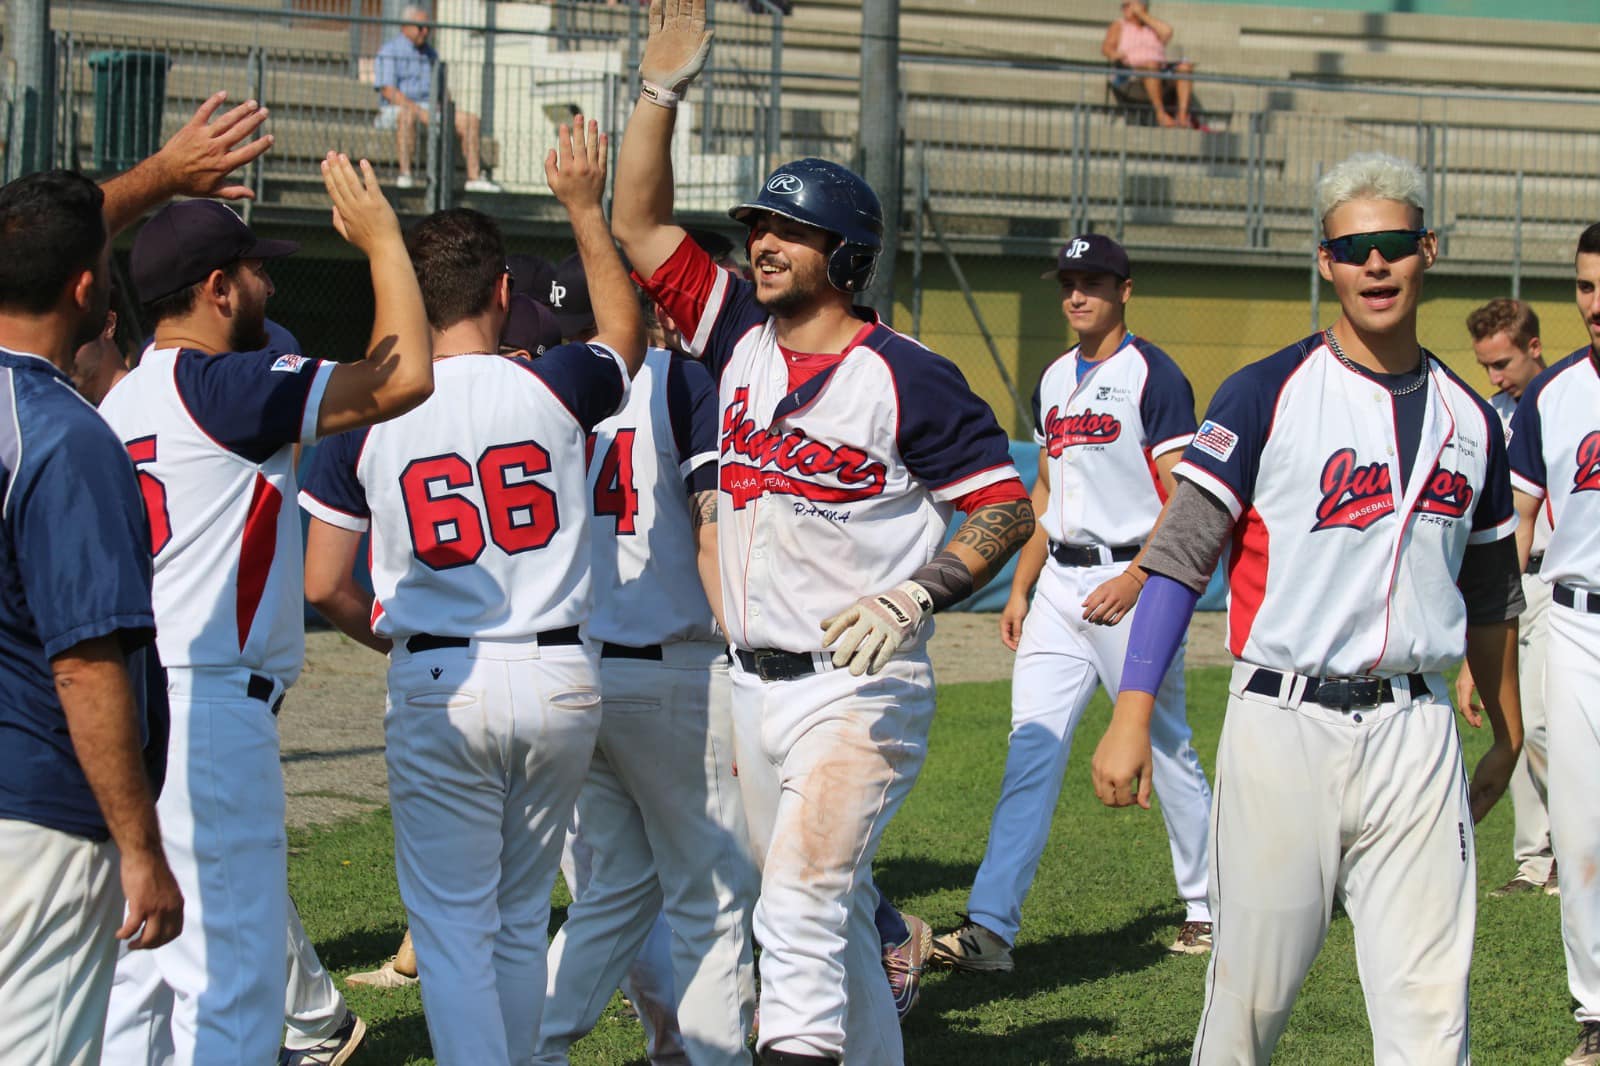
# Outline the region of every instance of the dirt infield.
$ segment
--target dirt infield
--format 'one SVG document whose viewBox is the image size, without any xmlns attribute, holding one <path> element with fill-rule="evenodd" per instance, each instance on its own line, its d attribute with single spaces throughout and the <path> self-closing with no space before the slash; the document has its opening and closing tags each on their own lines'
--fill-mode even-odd
<svg viewBox="0 0 1600 1066">
<path fill-rule="evenodd" d="M 327 824 L 378 808 L 387 802 L 382 728 L 386 659 L 334 632 L 316 631 L 307 635 L 307 661 L 303 675 L 287 696 L 280 720 L 282 761 L 288 798 L 288 822 L 295 827 Z M 1014 656 L 997 638 L 997 615 L 953 613 L 940 618 L 930 647 L 939 683 L 1000 680 L 1009 678 Z M 1230 661 L 1222 644 L 1222 614 L 1198 614 L 1191 628 L 1187 662 L 1190 667 L 1216 665 Z"/>
</svg>

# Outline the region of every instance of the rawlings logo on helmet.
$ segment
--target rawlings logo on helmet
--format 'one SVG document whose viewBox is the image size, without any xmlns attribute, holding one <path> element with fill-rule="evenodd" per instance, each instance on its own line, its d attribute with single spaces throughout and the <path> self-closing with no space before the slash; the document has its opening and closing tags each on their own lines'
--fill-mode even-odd
<svg viewBox="0 0 1600 1066">
<path fill-rule="evenodd" d="M 767 190 L 774 193 L 791 196 L 796 195 L 804 189 L 804 183 L 798 176 L 788 173 L 778 173 L 771 177 L 766 186 Z"/>
</svg>

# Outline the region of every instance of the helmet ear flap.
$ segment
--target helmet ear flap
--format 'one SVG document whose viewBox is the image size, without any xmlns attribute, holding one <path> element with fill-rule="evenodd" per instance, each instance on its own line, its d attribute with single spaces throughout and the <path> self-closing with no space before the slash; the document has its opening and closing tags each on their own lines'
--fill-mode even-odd
<svg viewBox="0 0 1600 1066">
<path fill-rule="evenodd" d="M 880 249 L 863 243 L 844 241 L 837 245 L 829 255 L 827 272 L 828 280 L 833 287 L 845 292 L 858 293 L 869 287 L 874 276 Z"/>
</svg>

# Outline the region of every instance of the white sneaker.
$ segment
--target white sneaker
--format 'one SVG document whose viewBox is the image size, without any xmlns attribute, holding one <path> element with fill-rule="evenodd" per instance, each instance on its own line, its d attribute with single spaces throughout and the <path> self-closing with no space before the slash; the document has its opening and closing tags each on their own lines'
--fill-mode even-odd
<svg viewBox="0 0 1600 1066">
<path fill-rule="evenodd" d="M 344 1066 L 354 1054 L 365 1036 L 366 1028 L 365 1022 L 352 1012 L 347 1011 L 345 1018 L 334 1035 L 313 1047 L 302 1049 L 280 1048 L 278 1060 L 279 1066 Z"/>
<path fill-rule="evenodd" d="M 344 979 L 347 984 L 379 988 L 401 988 L 416 984 L 419 980 L 418 976 L 402 974 L 395 967 L 396 958 L 390 957 L 378 970 L 351 974 Z"/>
<path fill-rule="evenodd" d="M 395 183 L 396 187 L 400 189 L 411 189 L 417 186 L 417 182 L 413 175 L 406 173 L 402 173 L 397 176 Z"/>
<path fill-rule="evenodd" d="M 933 957 L 939 963 L 966 972 L 1012 972 L 1014 966 L 1009 945 L 1000 937 L 985 927 L 972 921 L 969 916 L 963 915 L 963 922 L 958 928 L 933 940 Z"/>
<path fill-rule="evenodd" d="M 504 192 L 502 186 L 489 179 L 481 177 L 466 182 L 464 188 L 466 192 L 491 194 Z"/>
</svg>

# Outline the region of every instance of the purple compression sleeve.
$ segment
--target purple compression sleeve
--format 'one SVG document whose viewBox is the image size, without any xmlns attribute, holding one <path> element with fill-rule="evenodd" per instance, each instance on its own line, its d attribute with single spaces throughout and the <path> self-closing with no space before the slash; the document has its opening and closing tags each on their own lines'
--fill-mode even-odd
<svg viewBox="0 0 1600 1066">
<path fill-rule="evenodd" d="M 1193 615 L 1199 595 L 1182 584 L 1160 574 L 1151 574 L 1147 579 L 1131 624 L 1130 636 L 1121 679 L 1121 691 L 1140 691 L 1155 695 L 1170 667 Z"/>
</svg>

